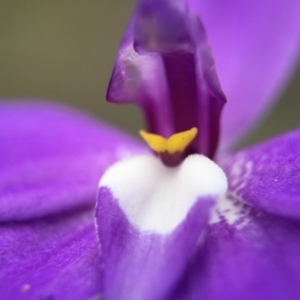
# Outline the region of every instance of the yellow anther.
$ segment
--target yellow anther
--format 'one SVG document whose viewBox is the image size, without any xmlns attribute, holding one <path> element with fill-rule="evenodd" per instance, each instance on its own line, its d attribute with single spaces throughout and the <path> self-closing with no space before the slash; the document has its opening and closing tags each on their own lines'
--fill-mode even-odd
<svg viewBox="0 0 300 300">
<path fill-rule="evenodd" d="M 167 152 L 171 154 L 173 154 L 177 152 L 183 152 L 189 144 L 193 141 L 196 136 L 198 132 L 197 128 L 195 127 L 191 129 L 190 130 L 174 134 L 167 140 Z"/>
<path fill-rule="evenodd" d="M 140 130 L 139 133 L 144 140 L 153 151 L 160 153 L 166 151 L 166 139 L 159 135 L 149 133 L 143 130 Z"/>
<path fill-rule="evenodd" d="M 173 154 L 179 152 L 184 152 L 188 145 L 193 141 L 197 134 L 198 130 L 195 127 L 191 129 L 190 130 L 174 134 L 170 138 L 166 139 L 163 137 L 159 135 L 149 133 L 143 130 L 138 131 L 144 140 L 152 150 L 158 153 L 168 152 L 169 154 Z"/>
</svg>

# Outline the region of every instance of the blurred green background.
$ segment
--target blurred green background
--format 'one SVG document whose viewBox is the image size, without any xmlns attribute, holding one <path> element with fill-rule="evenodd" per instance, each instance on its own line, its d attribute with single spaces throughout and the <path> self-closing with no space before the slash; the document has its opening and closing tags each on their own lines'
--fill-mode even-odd
<svg viewBox="0 0 300 300">
<path fill-rule="evenodd" d="M 5 98 L 32 98 L 53 99 L 69 104 L 134 133 L 143 126 L 142 117 L 137 108 L 133 106 L 119 106 L 110 104 L 105 101 L 106 90 L 119 42 L 134 5 L 135 0 L 96 0 L 82 1 L 30 0 L 26 1 L 2 0 L 0 8 L 0 97 Z M 243 141 L 243 146 L 287 130 L 300 126 L 299 110 L 300 106 L 300 72 L 299 70 L 282 95 L 280 101 L 256 130 L 248 138 Z"/>
</svg>

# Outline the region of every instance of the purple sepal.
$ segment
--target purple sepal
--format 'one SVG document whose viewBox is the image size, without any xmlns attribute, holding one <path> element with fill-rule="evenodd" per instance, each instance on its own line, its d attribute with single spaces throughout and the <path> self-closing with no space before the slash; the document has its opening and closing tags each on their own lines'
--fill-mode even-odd
<svg viewBox="0 0 300 300">
<path fill-rule="evenodd" d="M 300 0 L 251 0 L 247 1 L 229 0 L 186 0 L 191 11 L 201 17 L 206 30 L 209 42 L 213 51 L 219 78 L 224 92 L 228 100 L 224 110 L 221 125 L 222 130 L 221 143 L 222 149 L 227 148 L 245 135 L 248 130 L 258 125 L 258 120 L 276 99 L 297 63 L 299 56 L 300 20 L 299 16 L 300 6 Z"/>
<path fill-rule="evenodd" d="M 300 129 L 263 143 L 228 156 L 221 164 L 228 177 L 230 188 L 240 199 L 248 204 L 266 212 L 299 220 L 300 212 Z"/>
<path fill-rule="evenodd" d="M 109 189 L 101 186 L 98 196 L 96 212 L 96 221 L 102 256 L 104 267 L 104 298 L 109 299 L 152 300 L 159 299 L 165 299 L 180 278 L 192 253 L 202 244 L 209 215 L 214 200 L 208 198 L 199 200 L 190 211 L 186 218 L 172 233 L 165 235 L 149 232 L 144 232 L 134 227 L 129 222 L 127 218 L 112 195 Z"/>
<path fill-rule="evenodd" d="M 0 107 L 0 195 L 0 221 L 29 219 L 66 211 L 71 209 L 95 204 L 95 193 L 99 179 L 108 166 L 122 158 L 142 152 L 144 148 L 133 139 L 90 118 L 83 114 L 68 108 L 44 102 L 30 101 L 32 102 L 1 102 Z"/>
<path fill-rule="evenodd" d="M 226 101 L 218 80 L 212 55 L 206 39 L 205 31 L 199 19 L 188 11 L 184 1 L 179 1 L 143 0 L 138 3 L 135 12 L 122 40 L 108 90 L 107 100 L 118 103 L 132 103 L 140 106 L 144 113 L 150 132 L 159 134 L 167 137 L 175 133 L 197 127 L 199 132 L 196 138 L 189 148 L 187 153 L 201 153 L 213 158 L 218 143 L 220 114 L 223 106 Z"/>
<path fill-rule="evenodd" d="M 211 300 L 236 300 L 240 299 L 251 300 L 280 300 L 284 299 L 295 300 L 299 299 L 300 289 L 300 228 L 298 223 L 262 213 L 253 209 L 249 215 L 247 225 L 230 225 L 224 221 L 210 226 L 204 245 L 197 253 L 191 261 L 184 278 L 169 299 L 176 300 L 196 300 L 200 299 Z"/>
<path fill-rule="evenodd" d="M 35 220 L 1 223 L 0 230 L 0 299 L 28 300 L 47 299 L 63 300 L 70 299 L 74 300 L 91 299 L 100 300 L 102 293 L 102 267 L 93 220 L 94 209 L 87 211 L 71 212 Z"/>
</svg>

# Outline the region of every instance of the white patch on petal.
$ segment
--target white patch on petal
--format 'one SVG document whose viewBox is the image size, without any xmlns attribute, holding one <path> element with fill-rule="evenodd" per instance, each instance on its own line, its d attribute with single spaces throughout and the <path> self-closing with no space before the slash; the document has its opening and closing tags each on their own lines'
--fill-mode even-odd
<svg viewBox="0 0 300 300">
<path fill-rule="evenodd" d="M 251 173 L 253 168 L 253 164 L 252 161 L 247 160 L 242 154 L 237 159 L 232 167 L 230 172 L 229 174 L 230 190 L 237 193 L 237 192 L 245 187 L 247 183 L 247 181 Z"/>
<path fill-rule="evenodd" d="M 224 196 L 220 198 L 212 214 L 210 221 L 211 224 L 221 222 L 219 221 L 225 220 L 229 224 L 235 224 L 239 226 L 242 226 L 247 224 L 249 220 L 248 215 L 251 209 L 241 198 L 239 194 L 242 189 L 246 186 L 248 179 L 253 169 L 253 163 L 247 159 L 246 159 L 243 154 L 237 157 L 234 164 L 231 168 L 228 178 L 229 184 L 229 190 Z"/>
<path fill-rule="evenodd" d="M 199 197 L 213 196 L 218 197 L 224 194 L 227 189 L 227 181 L 226 176 L 221 168 L 212 161 L 201 155 L 192 155 L 185 159 L 183 163 L 177 167 L 165 167 L 157 157 L 143 155 L 119 162 L 109 168 L 100 181 L 100 186 L 107 187 L 111 190 L 130 222 L 142 230 L 157 232 L 163 234 L 171 233 L 186 217 L 189 211 L 196 202 Z"/>
<path fill-rule="evenodd" d="M 238 228 L 242 227 L 247 224 L 249 220 L 248 215 L 251 211 L 251 208 L 246 204 L 235 194 L 229 191 L 222 197 L 220 197 L 216 205 L 213 210 L 210 220 L 210 224 L 218 223 L 221 221 L 225 221 L 229 224 L 235 224 Z"/>
</svg>

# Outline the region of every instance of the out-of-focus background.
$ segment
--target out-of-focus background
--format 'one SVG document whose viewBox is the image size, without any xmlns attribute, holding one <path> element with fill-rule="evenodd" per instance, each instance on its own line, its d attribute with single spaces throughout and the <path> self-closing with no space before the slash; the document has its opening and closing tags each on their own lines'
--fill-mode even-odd
<svg viewBox="0 0 300 300">
<path fill-rule="evenodd" d="M 133 106 L 115 105 L 105 102 L 105 94 L 119 42 L 134 5 L 135 0 L 96 0 L 84 1 L 74 0 L 70 1 L 64 0 L 31 0 L 27 1 L 17 0 L 2 0 L 0 7 L 0 98 L 7 98 L 30 98 L 53 99 L 71 105 L 103 119 L 133 133 L 143 127 L 143 121 L 138 109 Z M 300 127 L 300 67 L 298 71 L 282 95 L 278 103 L 261 124 L 242 144 L 251 144 L 255 142 L 296 127 Z"/>
</svg>

